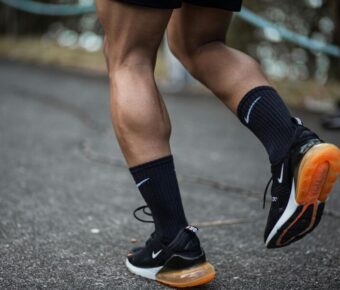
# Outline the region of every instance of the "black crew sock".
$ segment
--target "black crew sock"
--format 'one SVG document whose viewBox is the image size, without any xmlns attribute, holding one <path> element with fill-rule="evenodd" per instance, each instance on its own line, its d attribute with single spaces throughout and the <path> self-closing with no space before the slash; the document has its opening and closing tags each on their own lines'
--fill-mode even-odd
<svg viewBox="0 0 340 290">
<path fill-rule="evenodd" d="M 179 230 L 188 225 L 184 212 L 180 194 L 179 188 L 175 171 L 173 158 L 171 155 L 147 163 L 130 168 L 130 171 L 146 203 L 150 209 L 155 223 L 155 231 L 160 236 L 163 243 L 168 243 L 172 241 L 179 231 Z"/>
<path fill-rule="evenodd" d="M 272 87 L 266 86 L 261 86 L 253 89 L 247 93 L 241 101 L 238 107 L 237 114 L 242 123 L 252 131 L 264 145 L 269 156 L 270 162 L 274 164 L 284 158 L 287 153 L 294 142 L 294 138 L 297 125 L 293 120 L 288 109 L 277 92 Z"/>
</svg>

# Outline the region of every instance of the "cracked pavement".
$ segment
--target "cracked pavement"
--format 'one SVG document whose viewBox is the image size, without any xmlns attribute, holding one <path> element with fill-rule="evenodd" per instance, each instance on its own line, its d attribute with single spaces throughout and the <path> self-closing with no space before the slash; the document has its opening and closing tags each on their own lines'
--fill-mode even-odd
<svg viewBox="0 0 340 290">
<path fill-rule="evenodd" d="M 152 230 L 151 226 L 139 223 L 132 216 L 132 210 L 143 203 L 127 170 L 112 131 L 108 105 L 108 87 L 106 78 L 102 76 L 0 60 L 0 289 L 164 289 L 168 287 L 131 275 L 124 266 L 124 257 L 133 239 L 142 244 Z M 201 225 L 200 237 L 209 259 L 217 269 L 216 281 L 196 289 L 340 289 L 340 187 L 338 182 L 328 203 L 326 213 L 319 227 L 308 237 L 286 248 L 275 250 L 265 250 L 262 239 L 267 211 L 262 210 L 262 194 L 270 175 L 270 169 L 264 149 L 246 128 L 211 95 L 185 93 L 167 94 L 165 98 L 173 125 L 172 147 L 187 215 L 191 223 Z M 323 131 L 318 122 L 318 115 L 304 112 L 293 112 L 303 119 L 307 126 L 316 130 L 323 139 L 340 145 L 340 132 Z"/>
</svg>

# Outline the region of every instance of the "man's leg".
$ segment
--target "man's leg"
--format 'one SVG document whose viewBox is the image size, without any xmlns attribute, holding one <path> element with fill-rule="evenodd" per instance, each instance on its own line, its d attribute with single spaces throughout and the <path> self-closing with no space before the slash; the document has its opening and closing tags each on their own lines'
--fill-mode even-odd
<svg viewBox="0 0 340 290">
<path fill-rule="evenodd" d="M 149 8 L 127 4 L 111 0 L 97 0 L 97 12 L 105 32 L 105 42 L 104 47 L 110 83 L 112 123 L 120 146 L 130 168 L 131 173 L 147 205 L 150 209 L 155 225 L 155 231 L 151 236 L 145 246 L 134 250 L 130 252 L 126 261 L 127 267 L 134 273 L 149 278 L 154 279 L 173 286 L 184 285 L 194 286 L 209 282 L 214 276 L 214 269 L 206 260 L 195 232 L 196 228 L 188 226 L 182 204 L 169 143 L 171 129 L 168 114 L 155 82 L 154 71 L 157 51 L 172 11 L 171 9 L 163 9 Z M 168 266 L 180 268 L 182 272 L 166 271 Z M 143 1 L 147 3 L 161 5 L 156 1 Z M 166 0 L 170 6 L 175 0 Z"/>
<path fill-rule="evenodd" d="M 232 12 L 184 4 L 182 8 L 174 13 L 169 24 L 168 35 L 170 48 L 194 77 L 204 84 L 236 115 L 240 109 L 239 105 L 246 94 L 256 88 L 262 88 L 261 92 L 252 92 L 252 96 L 248 97 L 244 105 L 240 118 L 246 126 L 250 128 L 261 141 L 267 150 L 272 164 L 283 158 L 289 147 L 287 140 L 291 140 L 293 132 L 291 117 L 289 112 L 279 96 L 270 86 L 255 60 L 243 53 L 225 45 L 225 39 L 228 27 L 232 16 Z M 271 96 L 252 109 L 252 119 L 259 116 L 255 122 L 244 122 L 251 106 L 259 96 L 259 93 Z M 268 111 L 266 107 L 275 107 L 275 110 Z M 277 134 L 277 127 L 281 127 L 280 134 Z M 260 126 L 268 123 L 272 126 Z"/>
<path fill-rule="evenodd" d="M 272 191 L 273 201 L 265 233 L 265 240 L 268 247 L 277 247 L 286 245 L 300 238 L 313 229 L 320 220 L 325 201 L 336 179 L 336 175 L 340 170 L 340 152 L 336 146 L 329 144 L 325 144 L 312 132 L 303 126 L 298 119 L 292 118 L 286 106 L 278 94 L 269 84 L 254 59 L 225 45 L 225 36 L 232 16 L 230 12 L 217 9 L 184 4 L 180 10 L 174 12 L 169 24 L 168 34 L 170 49 L 191 73 L 196 78 L 208 87 L 233 112 L 238 116 L 242 123 L 250 129 L 264 145 L 268 153 L 272 168 L 273 180 Z M 294 197 L 293 190 L 297 192 Z"/>
<path fill-rule="evenodd" d="M 182 8 L 174 11 L 169 24 L 168 29 L 169 46 L 174 55 L 180 60 L 192 75 L 205 85 L 218 97 L 235 113 L 243 96 L 253 88 L 259 86 L 268 86 L 269 84 L 266 78 L 261 71 L 259 66 L 254 59 L 239 51 L 225 45 L 225 40 L 227 32 L 232 16 L 232 12 L 210 8 L 196 6 L 188 4 L 183 4 Z"/>
<path fill-rule="evenodd" d="M 166 156 L 170 154 L 169 138 L 171 129 L 168 114 L 154 80 L 154 69 L 157 51 L 163 36 L 165 28 L 171 15 L 171 10 L 147 9 L 110 0 L 97 1 L 97 12 L 105 32 L 105 45 L 104 49 L 106 58 L 109 76 L 111 93 L 111 105 L 112 121 L 120 146 L 129 166 L 134 166 Z"/>
<path fill-rule="evenodd" d="M 105 31 L 105 53 L 110 81 L 112 122 L 119 143 L 135 180 L 155 219 L 156 232 L 167 242 L 171 241 L 182 227 L 187 225 L 182 206 L 170 151 L 169 139 L 171 130 L 168 114 L 154 80 L 154 69 L 157 51 L 172 10 L 148 9 L 109 0 L 97 0 L 98 15 Z"/>
</svg>

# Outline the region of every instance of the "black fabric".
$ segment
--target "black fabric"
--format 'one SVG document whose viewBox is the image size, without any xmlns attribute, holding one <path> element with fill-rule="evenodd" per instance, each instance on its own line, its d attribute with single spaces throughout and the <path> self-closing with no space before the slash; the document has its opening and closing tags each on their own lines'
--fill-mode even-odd
<svg viewBox="0 0 340 290">
<path fill-rule="evenodd" d="M 183 2 L 186 2 L 193 5 L 199 5 L 197 6 L 216 8 L 226 10 L 233 11 L 237 12 L 241 10 L 242 2 L 243 0 L 196 0 L 183 0 Z"/>
<path fill-rule="evenodd" d="M 272 200 L 265 230 L 264 239 L 266 241 L 270 233 L 281 217 L 285 210 L 289 201 L 293 180 L 293 178 L 296 185 L 298 183 L 297 176 L 298 167 L 305 154 L 314 146 L 323 142 L 317 137 L 317 135 L 302 125 L 296 124 L 297 128 L 293 145 L 285 159 L 279 164 L 273 165 L 271 169 L 272 173 L 272 179 L 273 181 L 271 191 Z M 286 223 L 282 226 L 277 234 L 272 238 L 267 247 L 270 248 L 285 246 L 289 244 L 284 242 L 277 246 L 277 241 L 284 230 L 288 228 L 297 217 L 302 209 L 302 205 L 292 215 Z M 307 227 L 302 220 L 297 223 L 302 227 L 301 233 L 305 231 Z M 295 228 L 295 233 L 300 231 Z M 291 242 L 298 240 L 296 237 Z"/>
<path fill-rule="evenodd" d="M 273 164 L 277 163 L 285 157 L 293 143 L 297 126 L 290 114 L 289 111 L 279 95 L 272 87 L 266 86 L 262 86 L 253 89 L 244 96 L 238 107 L 237 114 L 242 123 L 252 131 L 258 138 L 262 142 L 268 153 L 270 161 Z"/>
<path fill-rule="evenodd" d="M 182 0 L 127 0 L 118 0 L 118 1 L 130 4 L 142 6 L 147 7 L 163 9 L 172 9 L 181 8 L 182 2 L 186 2 L 190 4 L 205 7 L 215 8 L 232 11 L 241 11 L 242 1 L 244 0 Z"/>
<path fill-rule="evenodd" d="M 146 7 L 162 9 L 173 9 L 181 7 L 182 1 L 180 0 L 117 0 L 117 1 L 129 4 L 131 4 Z"/>
<path fill-rule="evenodd" d="M 202 263 L 206 261 L 204 252 L 200 246 L 200 242 L 196 234 L 186 228 L 182 228 L 175 237 L 169 244 L 165 245 L 157 234 L 153 233 L 146 243 L 144 247 L 140 247 L 139 251 L 130 252 L 127 258 L 128 258 L 129 262 L 135 266 L 143 268 L 148 268 L 157 267 L 165 265 L 169 268 L 187 268 L 192 266 L 200 262 Z M 171 262 L 171 257 L 177 257 L 175 256 L 182 258 Z M 177 261 L 177 267 L 173 265 Z"/>
<path fill-rule="evenodd" d="M 182 203 L 178 184 L 174 166 L 173 157 L 170 155 L 129 169 L 146 203 L 150 209 L 155 223 L 155 231 L 161 238 L 162 242 L 166 243 L 172 241 L 180 230 L 187 225 Z"/>
</svg>

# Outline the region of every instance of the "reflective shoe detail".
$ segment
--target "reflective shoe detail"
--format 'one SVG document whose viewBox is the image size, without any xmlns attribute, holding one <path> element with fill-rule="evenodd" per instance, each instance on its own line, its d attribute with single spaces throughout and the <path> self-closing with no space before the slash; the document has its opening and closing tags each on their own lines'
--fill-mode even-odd
<svg viewBox="0 0 340 290">
<path fill-rule="evenodd" d="M 272 191 L 273 201 L 279 200 L 279 202 L 273 202 L 269 214 L 265 234 L 265 243 L 268 248 L 275 248 L 285 246 L 300 239 L 315 229 L 320 222 L 326 201 L 340 172 L 340 151 L 335 145 L 323 143 L 314 139 L 308 141 L 299 148 L 294 148 L 282 163 L 289 166 L 288 171 L 285 176 L 286 180 L 284 184 L 275 183 L 276 176 L 279 176 L 279 165 L 272 169 L 273 173 L 273 184 Z M 290 191 L 288 191 L 288 185 L 290 185 Z"/>
<path fill-rule="evenodd" d="M 175 239 L 168 245 L 163 245 L 156 234 L 152 234 L 144 247 L 135 248 L 129 252 L 126 261 L 127 268 L 133 273 L 149 279 L 155 280 L 159 282 L 170 286 L 179 288 L 196 286 L 207 283 L 214 279 L 215 275 L 214 267 L 206 261 L 206 256 L 195 233 L 198 229 L 192 226 L 188 226 L 179 232 Z"/>
</svg>

